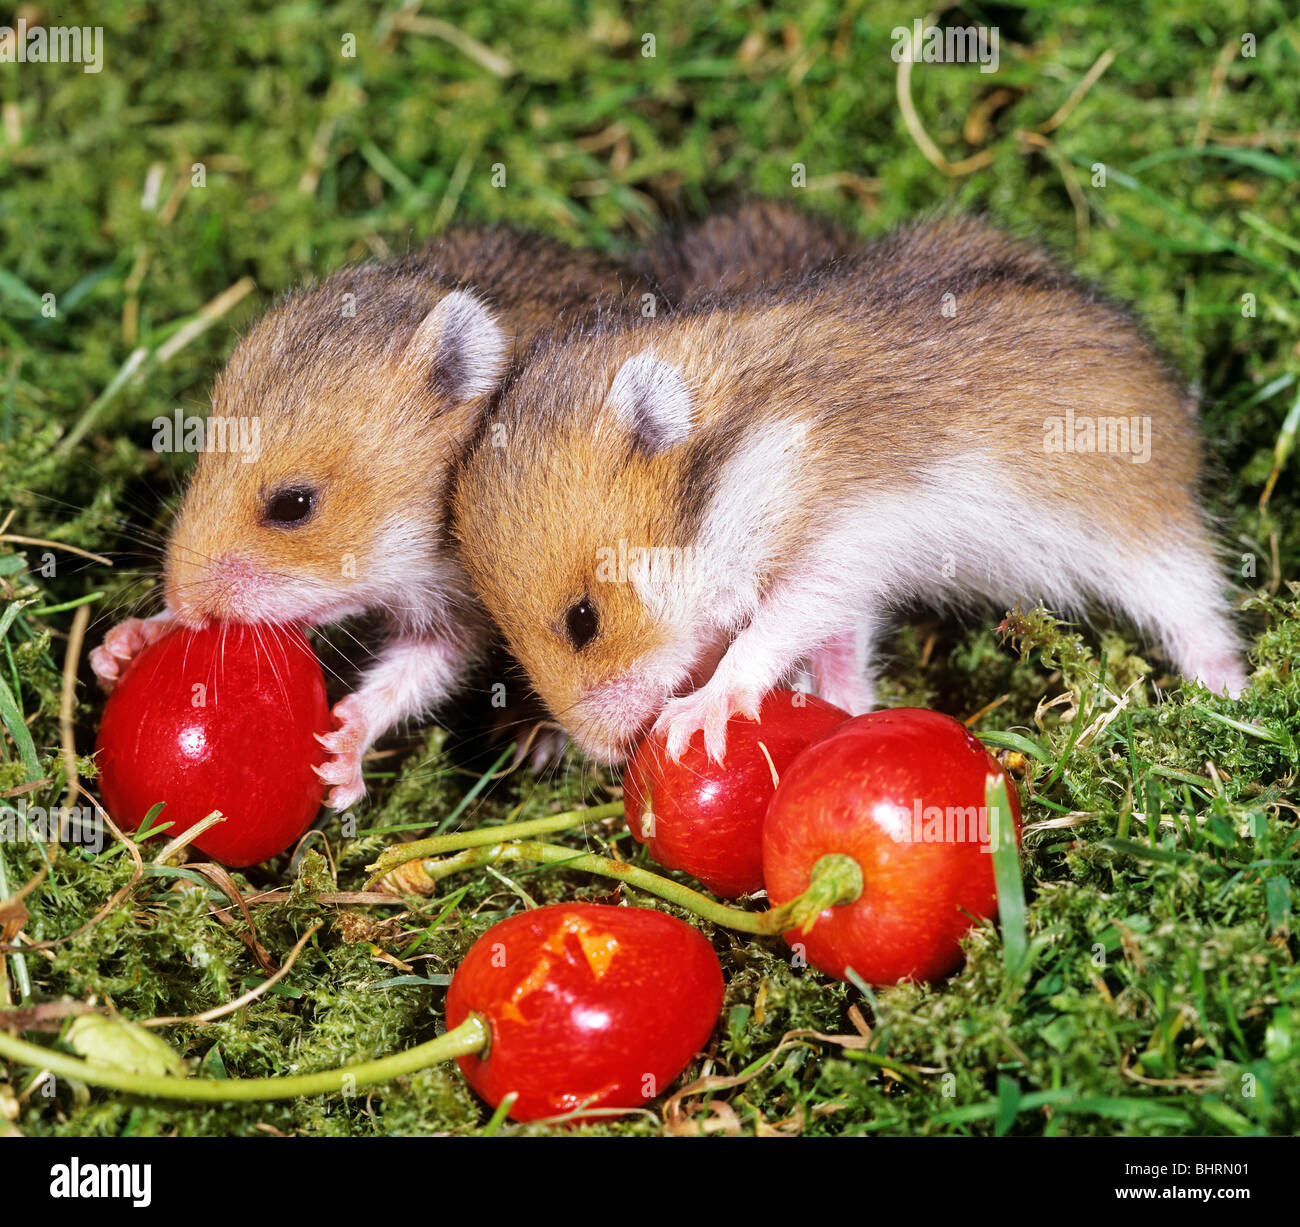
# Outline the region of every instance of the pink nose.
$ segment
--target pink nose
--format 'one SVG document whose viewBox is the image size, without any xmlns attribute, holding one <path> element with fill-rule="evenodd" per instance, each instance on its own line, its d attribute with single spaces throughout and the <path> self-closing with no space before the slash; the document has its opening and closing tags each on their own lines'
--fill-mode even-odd
<svg viewBox="0 0 1300 1227">
<path fill-rule="evenodd" d="M 206 566 L 201 565 L 180 582 L 170 581 L 167 586 L 168 604 L 181 620 L 190 625 L 199 626 L 210 620 L 255 620 L 266 590 L 266 574 L 262 569 L 239 554 L 223 554 Z"/>
<path fill-rule="evenodd" d="M 589 741 L 605 743 L 596 750 L 581 733 L 574 733 L 581 746 L 598 757 L 615 760 L 628 751 L 649 729 L 667 697 L 664 686 L 653 680 L 632 675 L 590 689 L 582 696 L 581 712 L 599 731 Z"/>
</svg>

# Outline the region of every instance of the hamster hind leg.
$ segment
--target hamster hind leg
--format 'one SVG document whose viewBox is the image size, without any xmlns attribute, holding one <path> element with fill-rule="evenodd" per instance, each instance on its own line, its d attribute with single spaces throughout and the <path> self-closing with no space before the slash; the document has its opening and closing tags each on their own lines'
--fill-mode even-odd
<svg viewBox="0 0 1300 1227">
<path fill-rule="evenodd" d="M 874 685 L 868 673 L 868 655 L 875 633 L 869 634 L 865 625 L 825 641 L 812 656 L 811 665 L 819 697 L 855 716 L 872 710 L 875 705 Z"/>
<path fill-rule="evenodd" d="M 1201 683 L 1214 692 L 1236 699 L 1247 686 L 1242 642 L 1231 620 L 1229 607 L 1222 594 L 1225 586 L 1212 560 L 1213 555 L 1207 541 L 1203 550 L 1185 549 L 1126 557 L 1096 584 L 1101 598 L 1127 614 L 1141 629 L 1159 642 L 1185 678 Z"/>
</svg>

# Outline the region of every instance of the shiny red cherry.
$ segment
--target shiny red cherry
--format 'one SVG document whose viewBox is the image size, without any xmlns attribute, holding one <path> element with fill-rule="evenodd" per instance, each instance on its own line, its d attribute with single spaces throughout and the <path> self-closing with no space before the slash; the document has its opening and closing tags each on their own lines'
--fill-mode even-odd
<svg viewBox="0 0 1300 1227">
<path fill-rule="evenodd" d="M 106 703 L 97 744 L 100 791 L 106 809 L 121 826 L 134 830 L 156 802 L 167 802 L 158 822 L 170 822 L 169 839 L 218 809 L 226 818 L 195 840 L 195 847 L 231 868 L 252 865 L 286 850 L 304 833 L 320 808 L 325 788 L 312 769 L 327 757 L 312 735 L 331 729 L 322 668 L 301 630 L 277 626 L 228 624 L 175 631 L 146 646 L 128 666 Z"/>
<path fill-rule="evenodd" d="M 474 944 L 454 974 L 446 999 L 446 1027 L 453 1030 L 472 1012 L 487 1021 L 491 1036 L 486 1054 L 458 1057 L 459 1066 L 472 1087 L 494 1107 L 516 1092 L 509 1114 L 519 1122 L 566 1114 L 581 1108 L 638 1108 L 666 1089 L 707 1041 L 722 1005 L 723 981 L 716 954 L 698 930 L 669 915 L 651 909 L 588 904 L 555 904 L 516 914 L 491 928 Z"/>
<path fill-rule="evenodd" d="M 762 838 L 765 881 L 774 908 L 806 890 L 814 864 L 836 854 L 855 861 L 864 884 L 857 900 L 822 910 L 809 933 L 790 931 L 785 939 L 814 966 L 837 978 L 848 979 L 850 969 L 866 982 L 881 985 L 908 979 L 926 981 L 946 977 L 962 963 L 960 940 L 977 919 L 996 916 L 992 830 L 986 810 L 986 780 L 1005 773 L 975 736 L 953 718 L 925 709 L 891 709 L 857 717 L 800 755 L 784 774 L 768 812 Z M 1015 787 L 1007 780 L 1007 793 L 1018 838 L 1019 809 Z"/>
<path fill-rule="evenodd" d="M 763 819 L 776 787 L 775 782 L 799 753 L 849 719 L 848 713 L 811 695 L 787 690 L 770 691 L 760 706 L 758 722 L 738 715 L 729 720 L 724 764 L 713 763 L 704 750 L 702 734 L 697 734 L 679 763 L 667 758 L 663 733 L 645 739 L 623 774 L 625 812 L 632 833 L 660 864 L 690 873 L 718 896 L 737 897 L 763 888 L 761 838 Z"/>
</svg>

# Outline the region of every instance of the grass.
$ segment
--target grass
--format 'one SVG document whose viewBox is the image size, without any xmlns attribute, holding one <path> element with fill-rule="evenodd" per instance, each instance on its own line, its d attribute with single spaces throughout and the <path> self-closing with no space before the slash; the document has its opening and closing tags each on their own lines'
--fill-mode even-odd
<svg viewBox="0 0 1300 1227">
<path fill-rule="evenodd" d="M 974 932 L 965 969 L 942 987 L 862 991 L 790 966 L 779 944 L 710 930 L 730 984 L 708 1071 L 740 1079 L 728 1089 L 688 1099 L 668 1123 L 675 1130 L 912 1134 L 1293 1134 L 1300 1128 L 1300 986 L 1295 911 L 1300 874 L 1300 601 L 1300 527 L 1293 447 L 1299 421 L 1300 31 L 1282 3 L 974 4 L 949 16 L 1000 28 L 1000 70 L 918 65 L 911 83 L 916 115 L 949 164 L 987 149 L 985 165 L 952 177 L 926 160 L 898 105 L 890 30 L 918 12 L 877 2 L 623 6 L 520 0 L 418 6 L 181 4 L 99 5 L 107 50 L 100 75 L 66 65 L 0 66 L 0 520 L 8 533 L 62 545 L 0 544 L 0 795 L 50 806 L 66 791 L 59 718 L 63 665 L 87 616 L 87 648 L 117 616 L 151 600 L 162 534 L 185 461 L 149 450 L 154 416 L 202 408 L 208 384 L 239 333 L 281 290 L 350 260 L 396 252 L 454 222 L 504 220 L 610 250 L 626 250 L 666 216 L 692 215 L 736 193 L 788 194 L 802 164 L 800 199 L 867 235 L 946 202 L 979 209 L 1042 239 L 1136 308 L 1201 396 L 1212 469 L 1208 492 L 1252 642 L 1253 693 L 1237 704 L 1176 683 L 1124 626 L 1082 631 L 1035 610 L 957 624 L 917 615 L 894 641 L 885 695 L 966 716 L 1013 767 L 1025 810 L 1023 958 L 1008 960 L 994 928 Z M 455 821 L 472 826 L 610 800 L 609 782 L 577 761 L 552 776 L 481 781 L 494 755 L 435 730 L 389 742 L 355 838 L 331 815 L 299 859 L 235 876 L 248 889 L 287 884 L 289 893 L 251 909 L 258 939 L 276 962 L 323 920 L 287 975 L 251 1005 L 214 1023 L 160 1030 L 201 1075 L 254 1077 L 372 1059 L 424 1041 L 437 1030 L 447 975 L 478 933 L 528 899 L 609 898 L 612 886 L 569 871 L 511 866 L 454 880 L 442 896 L 401 909 L 327 904 L 321 893 L 358 889 L 390 826 L 432 833 L 474 792 Z M 245 941 L 249 925 L 209 880 L 181 867 L 155 866 L 133 897 L 74 939 L 4 963 L 0 1003 L 109 1003 L 128 1018 L 189 1015 L 233 999 L 266 978 Z M 29 1069 L 0 1065 L 0 1120 L 26 1134 L 513 1132 L 473 1098 L 453 1069 L 429 1069 L 363 1097 L 224 1107 L 159 1106 L 59 1081 L 47 1096 Z M 131 864 L 116 845 L 99 854 L 5 843 L 0 897 L 47 870 L 24 900 L 23 932 L 35 943 L 72 933 L 130 880 Z M 101 706 L 81 651 L 73 728 L 84 776 Z M 583 1128 L 592 1133 L 655 1134 L 665 1127 L 656 1113 Z M 588 833 L 591 850 L 635 857 L 630 839 L 611 823 Z M 1108 49 L 1115 59 L 1054 125 L 1048 125 Z M 111 555 L 111 569 L 62 547 Z"/>
</svg>

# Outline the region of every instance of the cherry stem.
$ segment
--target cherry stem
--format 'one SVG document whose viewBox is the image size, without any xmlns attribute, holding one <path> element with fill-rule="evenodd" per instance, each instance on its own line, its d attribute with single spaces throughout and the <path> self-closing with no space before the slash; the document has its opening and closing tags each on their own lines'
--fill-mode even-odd
<svg viewBox="0 0 1300 1227">
<path fill-rule="evenodd" d="M 395 868 L 411 861 L 472 848 L 569 830 L 586 824 L 621 814 L 624 808 L 622 800 L 603 805 L 521 822 L 452 833 L 396 845 L 385 850 L 367 869 L 372 870 L 372 876 L 367 884 L 368 888 Z"/>
<path fill-rule="evenodd" d="M 285 1077 L 238 1079 L 204 1079 L 165 1075 L 148 1075 L 85 1061 L 20 1039 L 0 1030 L 0 1055 L 12 1062 L 48 1072 L 58 1076 L 145 1097 L 212 1102 L 276 1100 L 333 1093 L 353 1094 L 357 1089 L 393 1079 L 460 1056 L 484 1053 L 490 1043 L 490 1027 L 482 1017 L 473 1013 L 455 1029 L 410 1049 L 377 1060 L 315 1073 Z"/>
<path fill-rule="evenodd" d="M 784 908 L 791 926 L 799 929 L 806 937 L 824 911 L 832 907 L 852 902 L 860 897 L 865 887 L 865 879 L 858 861 L 845 853 L 826 854 L 814 864 L 810 874 L 809 886 L 803 893 L 787 903 Z"/>
<path fill-rule="evenodd" d="M 751 912 L 721 904 L 702 893 L 647 870 L 619 861 L 563 847 L 528 840 L 467 849 L 443 860 L 425 860 L 423 869 L 434 882 L 459 872 L 501 862 L 523 860 L 575 869 L 614 878 L 686 909 L 707 920 L 735 930 L 758 935 L 776 935 L 791 927 L 792 916 L 804 917 L 808 909 L 812 909 L 808 927 L 826 907 L 854 901 L 862 891 L 863 878 L 853 858 L 839 855 L 823 857 L 814 867 L 808 890 L 782 906 L 766 912 Z M 848 862 L 856 872 L 856 881 L 851 874 L 841 862 Z"/>
</svg>

